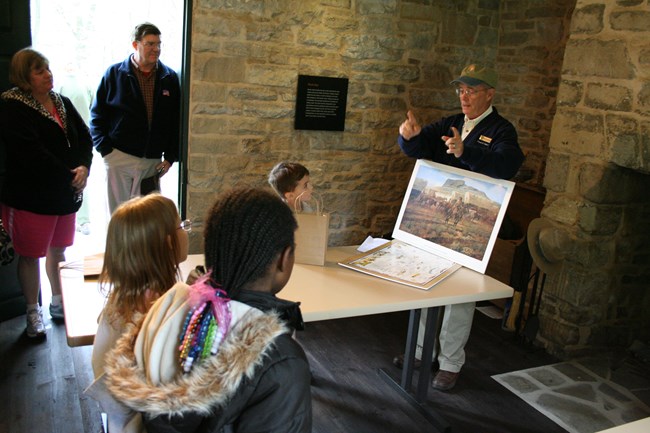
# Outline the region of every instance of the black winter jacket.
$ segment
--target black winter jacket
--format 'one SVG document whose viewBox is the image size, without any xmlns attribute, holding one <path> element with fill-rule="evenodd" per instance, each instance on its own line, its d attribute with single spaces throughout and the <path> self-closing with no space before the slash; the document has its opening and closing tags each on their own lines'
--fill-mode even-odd
<svg viewBox="0 0 650 433">
<path fill-rule="evenodd" d="M 142 414 L 145 427 L 150 432 L 176 432 L 230 433 L 243 432 L 270 433 L 311 433 L 311 402 L 310 383 L 311 375 L 307 359 L 300 345 L 291 337 L 292 320 L 299 328 L 302 320 L 296 303 L 281 300 L 272 295 L 249 291 L 230 303 L 233 314 L 232 326 L 216 355 L 209 357 L 187 374 L 179 373 L 171 361 L 176 361 L 180 326 L 188 310 L 187 304 L 188 286 L 179 282 L 156 302 L 141 325 L 130 327 L 106 358 L 106 383 L 110 392 L 128 407 Z M 159 372 L 168 378 L 161 380 L 154 379 Z"/>
<path fill-rule="evenodd" d="M 1 198 L 2 203 L 17 209 L 45 215 L 65 215 L 76 212 L 81 205 L 81 196 L 75 192 L 71 185 L 74 176 L 71 170 L 80 166 L 85 166 L 90 170 L 92 159 L 92 141 L 87 127 L 72 103 L 67 97 L 50 92 L 65 129 L 61 128 L 52 115 L 28 93 L 14 88 L 3 93 L 0 108 L 0 135 L 6 151 L 6 171 Z"/>
</svg>

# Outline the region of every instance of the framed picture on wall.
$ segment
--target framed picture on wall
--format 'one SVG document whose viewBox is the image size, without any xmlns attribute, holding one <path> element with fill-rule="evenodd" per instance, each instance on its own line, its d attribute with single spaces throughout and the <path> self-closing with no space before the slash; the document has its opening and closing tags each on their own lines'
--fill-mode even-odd
<svg viewBox="0 0 650 433">
<path fill-rule="evenodd" d="M 511 182 L 424 160 L 418 160 L 411 176 L 393 232 L 393 241 L 366 253 L 343 261 L 341 265 L 355 270 L 423 289 L 428 289 L 460 267 L 464 266 L 481 273 L 485 272 L 515 184 Z"/>
</svg>

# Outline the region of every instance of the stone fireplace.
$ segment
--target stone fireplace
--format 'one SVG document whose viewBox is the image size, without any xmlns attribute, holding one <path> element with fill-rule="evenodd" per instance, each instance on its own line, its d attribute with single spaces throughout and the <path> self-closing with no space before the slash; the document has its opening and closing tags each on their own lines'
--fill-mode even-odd
<svg viewBox="0 0 650 433">
<path fill-rule="evenodd" d="M 571 239 L 562 271 L 548 276 L 541 306 L 539 339 L 549 352 L 564 358 L 615 347 L 626 348 L 635 340 L 647 341 L 650 337 L 650 14 L 647 1 L 635 0 L 578 1 L 573 16 L 570 36 L 566 47 L 557 101 L 557 111 L 553 121 L 544 182 L 547 193 L 542 215 Z"/>
</svg>

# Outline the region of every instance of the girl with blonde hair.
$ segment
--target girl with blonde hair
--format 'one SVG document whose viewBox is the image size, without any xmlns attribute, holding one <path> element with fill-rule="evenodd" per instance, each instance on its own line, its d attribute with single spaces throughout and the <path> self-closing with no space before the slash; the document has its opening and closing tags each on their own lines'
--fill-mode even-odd
<svg viewBox="0 0 650 433">
<path fill-rule="evenodd" d="M 158 193 L 132 199 L 120 205 L 113 214 L 108 226 L 103 266 L 99 278 L 100 289 L 107 295 L 107 301 L 99 320 L 99 325 L 93 346 L 92 361 L 95 381 L 86 392 L 99 401 L 102 408 L 108 415 L 110 432 L 142 431 L 140 417 L 115 401 L 103 385 L 106 353 L 111 350 L 128 325 L 147 312 L 151 305 L 177 282 L 180 276 L 179 264 L 188 257 L 188 231 L 192 228 L 189 220 L 181 221 L 175 203 Z"/>
</svg>

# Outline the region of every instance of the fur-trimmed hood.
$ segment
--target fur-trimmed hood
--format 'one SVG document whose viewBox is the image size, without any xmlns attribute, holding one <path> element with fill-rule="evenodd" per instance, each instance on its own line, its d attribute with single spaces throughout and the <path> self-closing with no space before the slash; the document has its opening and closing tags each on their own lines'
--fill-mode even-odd
<svg viewBox="0 0 650 433">
<path fill-rule="evenodd" d="M 277 337 L 290 331 L 274 313 L 266 313 L 239 302 L 231 301 L 232 320 L 230 329 L 217 354 L 209 357 L 196 366 L 187 374 L 182 374 L 178 365 L 178 348 L 182 322 L 190 308 L 187 302 L 189 285 L 178 283 L 154 304 L 146 317 L 135 318 L 135 325 L 129 325 L 126 331 L 106 358 L 106 384 L 111 394 L 133 410 L 146 413 L 148 417 L 164 415 L 175 416 L 192 411 L 205 416 L 213 413 L 215 409 L 224 406 L 237 391 L 245 378 L 251 379 L 267 357 Z"/>
</svg>

